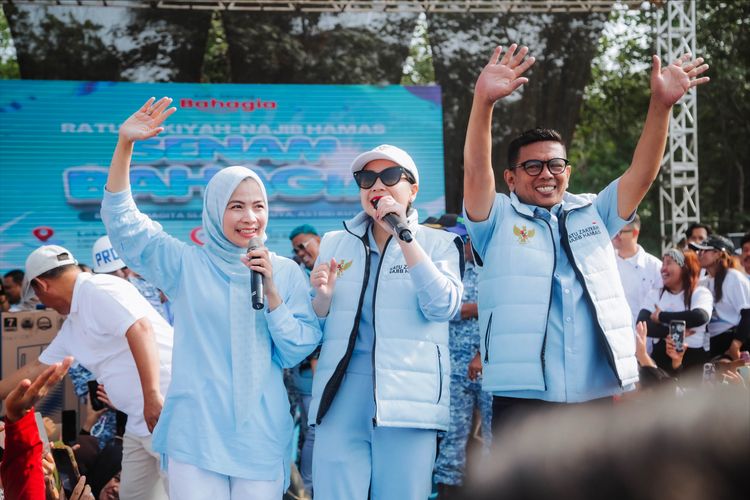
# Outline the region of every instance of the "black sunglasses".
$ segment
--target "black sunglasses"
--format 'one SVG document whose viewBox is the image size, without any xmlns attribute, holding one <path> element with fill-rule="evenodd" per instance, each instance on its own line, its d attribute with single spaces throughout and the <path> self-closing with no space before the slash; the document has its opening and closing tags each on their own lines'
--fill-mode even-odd
<svg viewBox="0 0 750 500">
<path fill-rule="evenodd" d="M 523 168 L 528 175 L 533 176 L 539 176 L 543 170 L 545 165 L 547 166 L 551 174 L 556 175 L 562 174 L 569 164 L 568 160 L 564 158 L 553 158 L 547 161 L 541 160 L 536 160 L 534 159 L 525 161 L 509 168 L 512 170 L 518 168 Z"/>
<path fill-rule="evenodd" d="M 400 166 L 393 166 L 378 172 L 363 170 L 358 171 L 353 174 L 355 181 L 361 189 L 369 189 L 374 185 L 378 178 L 387 186 L 395 186 L 401 179 L 404 175 L 409 183 L 414 184 L 415 180 L 409 171 Z"/>
<path fill-rule="evenodd" d="M 307 246 L 309 245 L 313 238 L 312 237 L 302 243 L 296 244 L 298 245 L 293 245 L 293 249 L 296 251 L 305 251 Z"/>
</svg>

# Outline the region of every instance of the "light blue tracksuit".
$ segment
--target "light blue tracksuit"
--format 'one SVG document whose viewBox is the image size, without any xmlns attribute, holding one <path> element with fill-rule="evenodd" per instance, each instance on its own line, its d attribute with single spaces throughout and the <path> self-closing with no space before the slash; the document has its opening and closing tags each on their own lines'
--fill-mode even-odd
<svg viewBox="0 0 750 500">
<path fill-rule="evenodd" d="M 129 191 L 105 193 L 101 212 L 109 235 L 123 261 L 168 295 L 175 310 L 175 336 L 172 365 L 172 379 L 161 416 L 153 436 L 153 448 L 172 459 L 227 476 L 253 480 L 277 480 L 283 472 L 287 479 L 293 427 L 287 395 L 282 379 L 282 367 L 294 367 L 316 348 L 322 333 L 310 303 L 308 281 L 295 263 L 289 259 L 272 254 L 274 281 L 284 302 L 274 310 L 252 311 L 248 287 L 246 300 L 236 301 L 234 284 L 224 269 L 218 267 L 214 256 L 208 255 L 209 249 L 184 243 L 166 234 L 160 226 L 138 210 Z M 213 238 L 221 238 L 221 210 L 244 173 L 238 170 L 239 179 L 230 179 L 224 199 L 215 200 L 211 221 L 204 220 L 204 225 L 212 224 Z M 230 264 L 244 278 L 250 269 L 235 266 L 244 250 L 224 240 Z M 254 320 L 254 336 L 268 340 L 267 344 L 241 344 L 231 332 L 238 328 L 247 335 Z M 257 399 L 237 402 L 243 392 L 252 392 L 251 385 L 256 387 Z M 235 322 L 238 309 L 250 322 Z M 251 366 L 265 366 L 259 374 Z M 227 176 L 221 170 L 216 176 L 217 180 Z"/>
<path fill-rule="evenodd" d="M 463 243 L 452 234 L 416 225 L 417 213 L 413 210 L 408 220 L 414 236 L 430 258 L 409 269 L 398 244 L 390 238 L 380 256 L 370 228 L 372 221 L 364 212 L 345 223 L 345 230 L 327 233 L 321 242 L 319 260 L 324 263 L 335 257 L 339 270 L 330 310 L 324 324 L 323 343 L 313 383 L 313 398 L 310 408 L 310 422 L 317 424 L 313 466 L 314 491 L 317 500 L 365 500 L 370 490 L 373 499 L 423 500 L 429 495 L 435 454 L 436 430 L 445 430 L 449 423 L 449 385 L 448 322 L 459 310 L 462 291 L 460 272 L 463 255 Z"/>
</svg>

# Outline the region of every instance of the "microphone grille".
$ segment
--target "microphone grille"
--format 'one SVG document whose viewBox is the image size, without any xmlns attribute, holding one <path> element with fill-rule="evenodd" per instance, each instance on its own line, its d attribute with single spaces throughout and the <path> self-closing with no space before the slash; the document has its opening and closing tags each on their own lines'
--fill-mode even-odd
<svg viewBox="0 0 750 500">
<path fill-rule="evenodd" d="M 248 243 L 248 250 L 254 250 L 258 248 L 263 247 L 263 241 L 261 237 L 257 236 L 251 238 Z"/>
</svg>

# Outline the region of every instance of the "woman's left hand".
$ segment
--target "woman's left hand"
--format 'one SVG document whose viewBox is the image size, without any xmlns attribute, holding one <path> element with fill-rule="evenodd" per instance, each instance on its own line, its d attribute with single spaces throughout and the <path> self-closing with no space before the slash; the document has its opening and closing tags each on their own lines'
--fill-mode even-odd
<svg viewBox="0 0 750 500">
<path fill-rule="evenodd" d="M 393 197 L 386 195 L 379 199 L 377 208 L 375 210 L 375 219 L 389 234 L 396 235 L 395 230 L 382 218 L 389 214 L 393 214 L 406 221 L 406 207 L 396 201 Z"/>
<path fill-rule="evenodd" d="M 248 251 L 246 255 L 241 256 L 242 262 L 251 270 L 262 274 L 263 278 L 263 282 L 264 292 L 269 310 L 275 309 L 281 302 L 280 298 L 277 291 L 273 277 L 273 267 L 269 251 L 266 247 L 263 247 Z"/>
</svg>

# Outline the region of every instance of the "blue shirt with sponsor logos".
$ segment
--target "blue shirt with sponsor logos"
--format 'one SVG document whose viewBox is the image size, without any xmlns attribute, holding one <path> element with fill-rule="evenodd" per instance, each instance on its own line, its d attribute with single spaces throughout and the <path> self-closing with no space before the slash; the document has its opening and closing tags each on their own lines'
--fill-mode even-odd
<svg viewBox="0 0 750 500">
<path fill-rule="evenodd" d="M 533 399 L 558 402 L 580 402 L 614 395 L 622 392 L 616 377 L 608 363 L 606 349 L 597 329 L 594 309 L 585 296 L 584 290 L 560 242 L 559 218 L 565 208 L 564 201 L 548 210 L 530 205 L 525 205 L 537 216 L 543 218 L 550 224 L 552 235 L 556 242 L 556 263 L 554 275 L 550 277 L 552 281 L 552 294 L 547 329 L 547 338 L 544 350 L 546 390 L 499 391 L 492 394 L 499 396 Z M 619 217 L 617 203 L 618 178 L 598 194 L 593 204 L 606 226 L 602 229 L 595 223 L 568 236 L 571 241 L 587 237 L 606 231 L 612 238 L 628 221 Z M 482 257 L 492 250 L 492 237 L 496 223 L 510 207 L 510 198 L 505 195 L 497 195 L 489 216 L 485 221 L 473 222 L 466 216 L 466 223 L 475 251 Z M 534 235 L 517 234 L 517 238 L 530 238 Z"/>
</svg>

